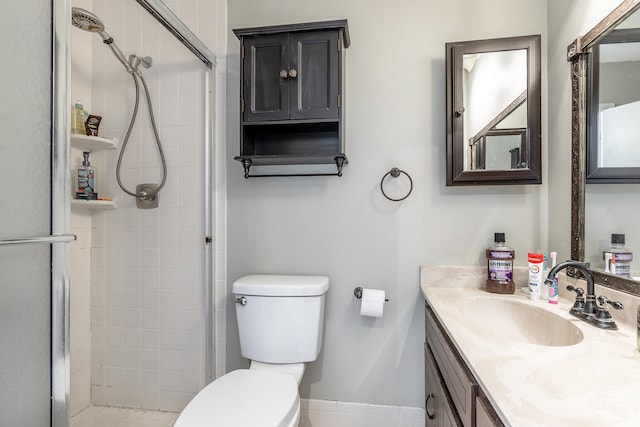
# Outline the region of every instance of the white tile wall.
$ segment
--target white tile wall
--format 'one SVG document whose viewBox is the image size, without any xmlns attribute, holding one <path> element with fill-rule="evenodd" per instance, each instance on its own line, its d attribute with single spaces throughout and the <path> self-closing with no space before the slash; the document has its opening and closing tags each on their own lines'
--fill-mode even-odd
<svg viewBox="0 0 640 427">
<path fill-rule="evenodd" d="M 90 285 L 91 261 L 90 255 L 91 251 L 91 211 L 74 209 L 71 216 L 72 227 L 71 232 L 77 236 L 77 240 L 71 244 L 70 309 L 70 334 L 72 338 L 70 345 L 70 385 L 71 389 L 70 414 L 74 415 L 90 404 L 91 344 L 90 315 L 91 292 Z"/>
<path fill-rule="evenodd" d="M 204 384 L 203 205 L 204 65 L 198 60 L 133 0 L 93 0 L 79 6 L 93 10 L 105 23 L 106 28 L 127 57 L 130 53 L 153 57 L 153 68 L 143 70 L 153 99 L 153 107 L 168 164 L 168 181 L 160 196 L 160 209 L 136 210 L 135 200 L 120 191 L 114 178 L 118 150 L 92 153 L 92 163 L 97 169 L 97 186 L 100 196 L 117 196 L 120 208 L 109 211 L 97 211 L 74 216 L 73 227 L 83 226 L 90 245 L 73 253 L 73 300 L 85 299 L 84 307 L 73 309 L 88 318 L 72 327 L 72 342 L 79 343 L 87 354 L 80 373 L 80 357 L 72 355 L 72 371 L 77 372 L 72 390 L 72 414 L 88 404 L 89 376 L 91 380 L 91 399 L 94 404 L 174 411 L 180 411 Z M 102 115 L 101 136 L 123 138 L 135 100 L 132 80 L 98 36 L 93 36 L 92 55 L 80 59 L 75 51 L 73 62 L 87 60 L 92 63 L 92 72 L 82 80 L 91 80 L 90 113 Z M 142 99 L 137 120 L 123 163 L 122 180 L 133 190 L 138 182 L 159 182 L 161 171 L 145 104 Z M 226 47 L 226 13 L 218 0 L 181 0 L 165 3 L 213 50 Z M 216 260 L 224 263 L 224 237 L 226 196 L 224 182 L 216 183 L 215 235 Z M 217 264 L 215 277 L 216 295 L 223 295 L 226 288 L 226 271 Z M 217 343 L 224 342 L 224 326 L 216 325 Z M 216 156 L 224 156 L 224 144 L 217 144 Z M 224 96 L 216 93 L 216 105 L 224 105 Z M 216 138 L 224 137 L 222 131 L 216 128 Z M 224 71 L 218 67 L 216 77 L 224 76 Z M 216 170 L 216 178 L 224 176 L 224 171 Z M 217 158 L 215 163 L 217 168 L 225 162 Z M 225 88 L 224 82 L 218 82 L 217 88 Z"/>
</svg>

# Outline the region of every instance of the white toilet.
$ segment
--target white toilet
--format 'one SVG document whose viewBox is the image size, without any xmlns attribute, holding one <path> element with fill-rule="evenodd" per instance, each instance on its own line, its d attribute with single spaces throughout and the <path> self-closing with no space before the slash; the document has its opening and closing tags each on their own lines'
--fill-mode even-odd
<svg viewBox="0 0 640 427">
<path fill-rule="evenodd" d="M 329 278 L 324 276 L 265 275 L 249 275 L 237 280 L 233 286 L 242 355 L 251 360 L 250 368 L 233 371 L 219 378 L 200 391 L 181 413 L 173 427 L 297 427 L 300 416 L 300 403 L 298 388 L 305 369 L 305 363 L 316 360 L 322 345 L 322 341 L 325 294 L 329 287 Z"/>
</svg>

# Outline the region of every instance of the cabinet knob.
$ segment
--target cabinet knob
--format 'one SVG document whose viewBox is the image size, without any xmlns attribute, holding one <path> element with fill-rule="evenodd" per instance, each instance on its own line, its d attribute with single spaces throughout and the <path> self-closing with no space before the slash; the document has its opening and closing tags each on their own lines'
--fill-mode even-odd
<svg viewBox="0 0 640 427">
<path fill-rule="evenodd" d="M 295 69 L 291 69 L 288 74 L 290 78 L 296 78 L 297 76 L 297 70 Z"/>
<path fill-rule="evenodd" d="M 279 74 L 281 78 L 285 79 L 288 78 L 288 74 L 286 70 L 281 70 Z"/>
<path fill-rule="evenodd" d="M 464 106 L 458 106 L 455 110 L 455 115 L 458 117 L 462 116 L 462 115 L 465 111 L 465 110 Z"/>
</svg>

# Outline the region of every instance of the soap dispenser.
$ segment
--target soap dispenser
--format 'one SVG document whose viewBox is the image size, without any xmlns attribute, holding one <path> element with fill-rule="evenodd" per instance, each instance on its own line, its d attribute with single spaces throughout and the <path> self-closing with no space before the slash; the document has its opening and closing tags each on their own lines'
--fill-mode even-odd
<svg viewBox="0 0 640 427">
<path fill-rule="evenodd" d="M 90 165 L 89 156 L 90 152 L 83 152 L 83 159 L 82 166 L 79 167 L 77 171 L 77 184 L 76 199 L 87 200 L 97 200 L 97 194 L 95 191 L 95 175 L 96 173 L 95 168 Z"/>
</svg>

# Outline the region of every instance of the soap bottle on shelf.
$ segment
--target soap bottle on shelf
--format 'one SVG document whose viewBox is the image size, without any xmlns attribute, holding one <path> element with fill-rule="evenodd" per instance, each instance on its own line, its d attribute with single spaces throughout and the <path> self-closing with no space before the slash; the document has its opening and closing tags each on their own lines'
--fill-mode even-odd
<svg viewBox="0 0 640 427">
<path fill-rule="evenodd" d="M 90 152 L 83 152 L 83 159 L 82 166 L 79 167 L 77 171 L 77 184 L 76 199 L 87 200 L 97 200 L 98 195 L 95 191 L 95 175 L 96 173 L 95 168 L 90 165 L 89 156 Z"/>
<path fill-rule="evenodd" d="M 494 236 L 495 245 L 487 249 L 486 252 L 488 274 L 486 282 L 486 289 L 488 292 L 504 294 L 511 294 L 515 292 L 515 284 L 513 280 L 513 263 L 515 256 L 515 251 L 505 244 L 505 233 L 495 233 Z"/>
<path fill-rule="evenodd" d="M 624 247 L 625 243 L 625 234 L 611 234 L 611 247 L 602 254 L 605 261 L 605 271 L 615 275 L 630 278 L 631 276 L 631 262 L 633 259 L 633 254 L 631 250 Z"/>
<path fill-rule="evenodd" d="M 74 105 L 72 109 L 71 120 L 71 134 L 80 134 L 85 135 L 86 133 L 85 122 L 87 118 L 87 114 L 83 107 L 82 101 L 78 100 Z"/>
</svg>

